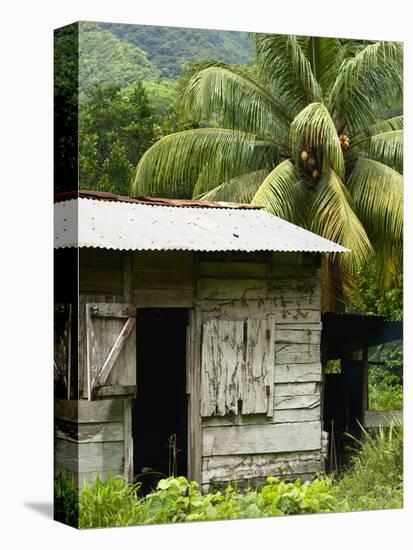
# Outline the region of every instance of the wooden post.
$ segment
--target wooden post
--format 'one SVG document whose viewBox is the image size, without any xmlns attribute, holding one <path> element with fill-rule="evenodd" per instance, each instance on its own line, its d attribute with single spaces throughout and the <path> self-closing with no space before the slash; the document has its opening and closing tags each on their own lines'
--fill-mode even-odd
<svg viewBox="0 0 413 550">
<path fill-rule="evenodd" d="M 202 443 L 201 437 L 202 429 L 200 411 L 200 367 L 201 329 L 200 310 L 197 308 L 190 311 L 189 330 L 188 329 L 189 340 L 187 360 L 187 371 L 188 375 L 187 380 L 187 392 L 189 400 L 188 407 L 188 478 L 200 484 L 202 475 L 202 451 L 201 447 Z"/>
<path fill-rule="evenodd" d="M 132 483 L 133 479 L 133 448 L 132 425 L 132 399 L 124 399 L 124 477 L 127 482 Z"/>
<path fill-rule="evenodd" d="M 133 457 L 134 453 L 133 448 L 132 417 L 132 399 L 124 399 L 124 477 L 127 482 L 132 483 L 134 475 L 133 468 Z M 123 258 L 122 275 L 122 291 L 123 301 L 126 303 L 132 303 L 133 290 L 132 277 L 132 258 L 130 253 L 126 252 Z"/>
</svg>

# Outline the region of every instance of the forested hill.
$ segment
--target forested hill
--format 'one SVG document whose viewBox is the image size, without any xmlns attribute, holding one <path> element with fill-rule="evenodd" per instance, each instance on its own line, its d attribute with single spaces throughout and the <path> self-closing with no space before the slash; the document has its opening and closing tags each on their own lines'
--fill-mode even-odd
<svg viewBox="0 0 413 550">
<path fill-rule="evenodd" d="M 252 51 L 247 33 L 245 32 L 211 30 L 153 26 L 109 23 L 100 23 L 99 26 L 125 42 L 136 46 L 147 53 L 148 60 L 159 70 L 161 77 L 175 78 L 180 74 L 184 61 L 197 60 L 205 58 L 212 58 L 230 63 L 239 64 L 245 63 L 252 58 Z"/>
<path fill-rule="evenodd" d="M 85 91 L 89 89 L 92 84 L 97 83 L 101 85 L 116 84 L 123 88 L 140 80 L 148 81 L 159 78 L 159 72 L 155 65 L 148 60 L 146 53 L 136 46 L 120 39 L 108 30 L 104 30 L 95 23 L 81 22 L 79 26 L 79 76 L 80 100 L 83 104 L 85 97 Z"/>
</svg>

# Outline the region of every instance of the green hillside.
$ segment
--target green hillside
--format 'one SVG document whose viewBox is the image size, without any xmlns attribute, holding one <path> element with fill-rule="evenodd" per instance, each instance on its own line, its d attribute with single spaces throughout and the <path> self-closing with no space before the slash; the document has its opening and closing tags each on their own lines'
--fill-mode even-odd
<svg viewBox="0 0 413 550">
<path fill-rule="evenodd" d="M 100 27 L 112 33 L 126 43 L 133 44 L 146 52 L 149 60 L 157 67 L 162 77 L 175 78 L 181 73 L 182 65 L 186 61 L 213 58 L 227 63 L 242 64 L 251 59 L 252 51 L 247 32 L 242 32 L 153 26 L 109 23 L 99 23 Z"/>
<path fill-rule="evenodd" d="M 118 38 L 108 30 L 103 30 L 95 23 L 81 22 L 79 26 L 79 68 L 80 102 L 85 101 L 85 92 L 92 84 L 97 83 L 101 85 L 114 84 L 124 87 L 135 83 L 139 80 L 153 80 L 159 78 L 159 71 L 148 59 L 145 52 L 133 45 Z"/>
</svg>

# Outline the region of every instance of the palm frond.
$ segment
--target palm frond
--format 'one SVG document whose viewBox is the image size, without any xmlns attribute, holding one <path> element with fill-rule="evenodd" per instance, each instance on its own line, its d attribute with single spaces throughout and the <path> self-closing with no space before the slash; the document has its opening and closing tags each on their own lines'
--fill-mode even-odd
<svg viewBox="0 0 413 550">
<path fill-rule="evenodd" d="M 339 68 L 344 57 L 344 49 L 339 39 L 328 37 L 319 37 L 311 36 L 306 38 L 307 44 L 307 57 L 310 62 L 313 74 L 322 89 L 323 97 L 327 101 L 338 72 Z"/>
<path fill-rule="evenodd" d="M 310 63 L 302 49 L 298 37 L 291 35 L 254 34 L 252 40 L 263 79 L 271 82 L 274 94 L 287 108 L 291 116 L 294 116 L 310 102 L 322 101 L 322 91 L 320 86 L 313 74 Z"/>
<path fill-rule="evenodd" d="M 247 203 L 251 202 L 256 192 L 270 171 L 267 169 L 263 169 L 247 173 L 231 179 L 208 191 L 198 196 L 196 187 L 194 190 L 194 199 L 198 199 L 216 201 Z"/>
<path fill-rule="evenodd" d="M 365 153 L 369 158 L 385 164 L 402 174 L 403 172 L 403 130 L 393 130 L 390 131 L 379 133 L 358 142 L 356 149 L 361 154 Z"/>
<path fill-rule="evenodd" d="M 281 103 L 277 101 L 265 87 L 255 80 L 227 66 L 211 66 L 200 71 L 191 78 L 186 87 L 184 97 L 184 105 L 190 113 L 194 114 L 205 120 L 209 121 L 215 117 L 219 118 L 224 127 L 253 133 L 265 138 L 269 136 L 276 140 L 283 142 L 288 133 L 289 119 L 288 115 Z"/>
<path fill-rule="evenodd" d="M 201 128 L 171 134 L 164 137 L 147 150 L 139 162 L 130 185 L 130 195 L 153 195 L 173 197 L 185 197 L 190 198 L 200 173 L 206 164 L 210 164 L 209 176 L 214 183 L 211 187 L 233 177 L 235 171 L 237 175 L 240 165 L 245 173 L 247 166 L 250 171 L 262 168 L 263 158 L 275 152 L 273 143 L 260 141 L 252 134 L 225 129 L 211 128 Z"/>
<path fill-rule="evenodd" d="M 403 247 L 402 243 L 395 241 L 379 242 L 376 247 L 376 254 L 375 261 L 378 279 L 383 289 L 389 289 L 400 284 L 400 275 L 403 270 Z"/>
<path fill-rule="evenodd" d="M 358 215 L 372 240 L 381 243 L 389 241 L 402 242 L 403 236 L 403 178 L 401 174 L 384 164 L 368 158 L 359 158 L 349 179 L 349 189 Z"/>
<path fill-rule="evenodd" d="M 373 255 L 373 248 L 364 228 L 357 216 L 352 206 L 352 199 L 338 175 L 332 170 L 327 170 L 323 175 L 317 187 L 311 214 L 311 230 L 320 235 L 350 249 L 351 253 L 338 255 L 338 261 L 352 270 L 358 265 L 370 260 Z"/>
<path fill-rule="evenodd" d="M 330 167 L 337 173 L 340 178 L 344 178 L 344 159 L 340 143 L 335 126 L 327 109 L 322 103 L 311 103 L 296 116 L 291 125 L 291 140 L 292 154 L 299 163 L 300 153 L 303 148 L 312 148 L 316 149 L 322 153 L 323 165 L 323 170 Z"/>
<path fill-rule="evenodd" d="M 363 131 L 359 133 L 352 136 L 352 140 L 350 148 L 357 145 L 361 141 L 371 136 L 395 130 L 404 130 L 404 116 L 402 115 L 397 116 L 381 120 L 372 125 L 368 127 Z"/>
<path fill-rule="evenodd" d="M 329 103 L 329 108 L 333 113 L 338 122 L 346 122 L 353 132 L 367 127 L 375 121 L 377 112 L 381 112 L 401 100 L 403 91 L 402 77 L 403 73 L 403 49 L 400 43 L 381 41 L 367 46 L 353 56 L 344 61 L 341 66 L 331 92 Z"/>
<path fill-rule="evenodd" d="M 297 205 L 293 198 L 294 186 L 297 184 L 298 176 L 293 163 L 289 160 L 285 160 L 273 169 L 267 176 L 257 190 L 251 202 L 254 204 L 264 207 L 273 214 L 291 222 L 295 222 L 297 218 Z"/>
</svg>

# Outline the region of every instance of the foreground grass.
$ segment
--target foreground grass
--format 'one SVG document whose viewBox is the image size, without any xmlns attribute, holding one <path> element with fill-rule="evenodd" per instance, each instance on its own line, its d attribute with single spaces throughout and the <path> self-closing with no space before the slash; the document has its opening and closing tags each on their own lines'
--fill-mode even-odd
<svg viewBox="0 0 413 550">
<path fill-rule="evenodd" d="M 347 503 L 348 509 L 353 510 L 371 510 L 378 509 L 399 508 L 403 507 L 403 426 L 399 423 L 394 423 L 388 428 L 381 428 L 373 434 L 363 431 L 363 440 L 351 461 L 349 468 L 333 485 L 333 495 L 338 499 Z"/>
<path fill-rule="evenodd" d="M 374 435 L 365 434 L 348 470 L 338 479 L 322 476 L 311 482 L 303 482 L 299 479 L 293 482 L 283 481 L 275 477 L 268 477 L 264 486 L 240 492 L 235 484 L 229 484 L 225 490 L 201 494 L 197 483 L 188 481 L 185 477 L 169 478 L 160 480 L 155 491 L 146 496 L 140 496 L 140 483 L 130 487 L 120 477 L 110 476 L 104 483 L 98 478 L 92 483 L 83 486 L 78 499 L 74 486 L 66 477 L 58 476 L 55 485 L 55 518 L 76 527 L 85 528 L 213 520 L 278 516 L 294 514 L 373 509 L 398 508 L 403 506 L 402 474 L 403 462 L 403 429 L 401 425 L 393 425 L 388 429 L 381 429 Z"/>
</svg>

